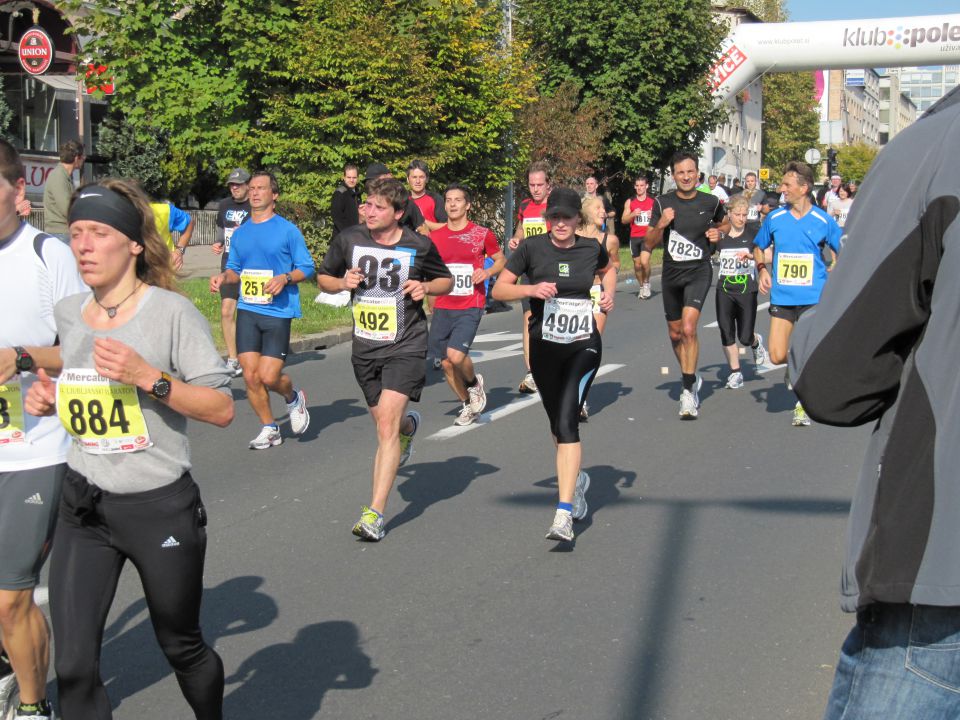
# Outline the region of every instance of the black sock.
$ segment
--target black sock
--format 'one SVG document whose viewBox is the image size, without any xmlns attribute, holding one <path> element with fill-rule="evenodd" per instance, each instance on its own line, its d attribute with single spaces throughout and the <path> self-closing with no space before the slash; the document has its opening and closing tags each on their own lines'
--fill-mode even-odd
<svg viewBox="0 0 960 720">
<path fill-rule="evenodd" d="M 473 380 L 468 382 L 465 382 L 465 386 L 468 388 L 472 388 L 476 386 L 478 382 L 476 375 Z"/>
<path fill-rule="evenodd" d="M 684 390 L 693 391 L 694 386 L 696 381 L 696 374 L 692 374 L 682 373 L 682 385 Z"/>
</svg>

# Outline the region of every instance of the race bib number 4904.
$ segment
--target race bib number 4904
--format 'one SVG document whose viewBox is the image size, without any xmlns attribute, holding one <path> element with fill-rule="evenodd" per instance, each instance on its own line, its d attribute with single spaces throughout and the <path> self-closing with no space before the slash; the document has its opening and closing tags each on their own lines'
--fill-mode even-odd
<svg viewBox="0 0 960 720">
<path fill-rule="evenodd" d="M 0 384 L 0 446 L 25 442 L 25 426 L 21 384 L 14 379 L 5 384 Z"/>
<path fill-rule="evenodd" d="M 392 342 L 396 339 L 397 331 L 397 313 L 396 302 L 393 297 L 368 297 L 355 301 L 353 312 L 355 324 L 354 333 L 356 337 L 379 342 Z"/>
<path fill-rule="evenodd" d="M 244 269 L 241 274 L 240 291 L 243 301 L 248 304 L 255 304 L 260 305 L 271 304 L 273 299 L 273 295 L 265 291 L 265 285 L 273 278 L 273 272 L 268 269 L 263 270 L 259 269 Z"/>
<path fill-rule="evenodd" d="M 544 308 L 541 332 L 543 340 L 563 344 L 568 344 L 573 342 L 587 339 L 591 336 L 593 327 L 593 301 L 589 299 L 568 299 L 552 298 L 544 302 Z"/>
<path fill-rule="evenodd" d="M 136 387 L 115 382 L 101 376 L 93 369 L 65 369 L 57 381 L 57 414 L 62 424 L 69 434 L 73 436 L 83 451 L 92 454 L 106 454 L 132 452 L 148 448 L 151 444 Z"/>
<path fill-rule="evenodd" d="M 809 286 L 813 285 L 814 259 L 812 253 L 779 253 L 777 263 L 777 283 L 782 286 Z"/>
<path fill-rule="evenodd" d="M 701 260 L 703 257 L 703 250 L 698 246 L 686 238 L 675 231 L 671 231 L 668 241 L 668 247 L 671 258 L 676 262 L 683 262 Z"/>
</svg>

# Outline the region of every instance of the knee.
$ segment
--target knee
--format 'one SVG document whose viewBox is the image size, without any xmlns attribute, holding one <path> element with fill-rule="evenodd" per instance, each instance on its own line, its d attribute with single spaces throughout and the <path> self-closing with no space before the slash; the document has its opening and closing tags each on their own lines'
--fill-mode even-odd
<svg viewBox="0 0 960 720">
<path fill-rule="evenodd" d="M 159 643 L 164 654 L 171 666 L 179 672 L 187 672 L 206 660 L 208 652 L 213 652 L 204 642 L 200 630 L 186 634 L 160 638 Z"/>
<path fill-rule="evenodd" d="M 677 324 L 670 324 L 668 327 L 668 333 L 671 343 L 675 345 L 680 343 L 683 337 L 682 328 Z"/>
<path fill-rule="evenodd" d="M 243 378 L 248 391 L 258 391 L 262 389 L 263 383 L 256 365 L 245 366 L 241 362 L 241 366 L 243 370 Z"/>
<path fill-rule="evenodd" d="M 684 321 L 681 328 L 681 340 L 686 343 L 688 343 L 696 340 L 697 336 L 697 324 L 694 322 L 690 322 Z"/>
<path fill-rule="evenodd" d="M 381 444 L 398 438 L 400 429 L 400 423 L 399 418 L 387 417 L 383 417 L 378 419 L 376 423 L 378 439 Z"/>
<path fill-rule="evenodd" d="M 234 316 L 234 307 L 226 305 L 221 305 L 221 311 L 220 315 L 222 323 L 232 323 Z"/>
<path fill-rule="evenodd" d="M 0 627 L 5 633 L 9 633 L 12 629 L 23 623 L 26 618 L 32 603 L 32 589 L 20 591 L 6 591 L 0 592 Z"/>
<path fill-rule="evenodd" d="M 259 382 L 271 389 L 277 386 L 280 380 L 281 374 L 280 370 L 266 370 L 258 367 L 257 375 Z"/>
</svg>

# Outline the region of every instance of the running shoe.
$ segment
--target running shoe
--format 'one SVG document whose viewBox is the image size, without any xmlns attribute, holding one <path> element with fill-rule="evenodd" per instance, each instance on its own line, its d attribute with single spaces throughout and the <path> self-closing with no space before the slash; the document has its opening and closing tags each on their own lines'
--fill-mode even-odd
<svg viewBox="0 0 960 720">
<path fill-rule="evenodd" d="M 17 707 L 18 687 L 15 674 L 5 655 L 0 655 L 0 720 L 8 720 L 12 718 Z"/>
<path fill-rule="evenodd" d="M 268 426 L 264 426 L 261 430 L 257 437 L 250 441 L 249 448 L 257 450 L 265 449 L 282 444 L 283 440 L 279 428 Z"/>
<path fill-rule="evenodd" d="M 580 471 L 577 478 L 576 483 L 573 501 L 572 519 L 576 522 L 585 518 L 588 510 L 588 504 L 585 497 L 585 493 L 589 489 L 590 483 L 590 477 L 586 472 Z"/>
<path fill-rule="evenodd" d="M 442 362 L 441 358 L 434 358 L 433 361 L 433 369 L 436 370 L 441 370 L 442 368 Z"/>
<path fill-rule="evenodd" d="M 798 401 L 794 409 L 793 414 L 792 425 L 796 427 L 810 426 L 811 422 L 800 402 Z"/>
<path fill-rule="evenodd" d="M 306 404 L 306 397 L 303 389 L 297 389 L 294 401 L 287 404 L 288 413 L 290 418 L 291 430 L 295 435 L 302 435 L 308 428 L 310 421 L 310 416 Z"/>
<path fill-rule="evenodd" d="M 463 403 L 461 410 L 454 422 L 454 425 L 459 426 L 466 426 L 474 423 L 477 417 L 477 413 L 474 413 L 468 403 Z"/>
<path fill-rule="evenodd" d="M 565 541 L 572 541 L 574 538 L 572 514 L 568 511 L 557 509 L 553 523 L 545 537 L 550 540 Z"/>
<path fill-rule="evenodd" d="M 589 418 L 589 411 L 587 402 L 585 401 L 581 407 L 580 411 L 579 418 L 581 422 L 587 422 Z"/>
<path fill-rule="evenodd" d="M 242 368 L 239 363 L 238 359 L 234 358 L 228 358 L 225 364 L 227 369 L 231 374 L 234 378 L 242 376 L 243 372 Z"/>
<path fill-rule="evenodd" d="M 646 282 L 641 285 L 640 294 L 640 299 L 648 299 L 652 296 L 650 282 Z"/>
<path fill-rule="evenodd" d="M 518 389 L 520 393 L 528 394 L 537 393 L 537 386 L 532 374 L 533 373 L 528 371 L 519 385 Z"/>
<path fill-rule="evenodd" d="M 729 376 L 725 387 L 729 389 L 738 389 L 743 387 L 744 383 L 742 372 L 738 371 L 734 371 Z"/>
<path fill-rule="evenodd" d="M 484 381 L 482 375 L 476 373 L 476 384 L 472 387 L 467 387 L 469 407 L 474 414 L 480 414 L 485 408 L 487 401 L 484 385 Z"/>
<path fill-rule="evenodd" d="M 421 418 L 418 412 L 410 410 L 406 414 L 413 422 L 413 431 L 408 435 L 401 431 L 399 435 L 401 452 L 399 466 L 403 466 L 409 459 L 413 452 L 413 438 L 416 434 L 420 424 Z"/>
<path fill-rule="evenodd" d="M 19 704 L 14 716 L 15 720 L 53 720 L 54 714 L 51 706 L 49 702 L 45 700 L 41 700 L 40 702 L 32 704 Z"/>
<path fill-rule="evenodd" d="M 356 536 L 364 540 L 376 542 L 382 539 L 385 535 L 384 528 L 384 521 L 383 516 L 367 506 L 363 506 L 359 520 L 352 529 L 352 533 Z"/>
<path fill-rule="evenodd" d="M 752 348 L 754 361 L 756 365 L 764 365 L 767 361 L 767 353 L 763 343 L 763 338 L 761 334 L 755 332 L 755 338 L 757 343 L 756 347 Z"/>
<path fill-rule="evenodd" d="M 680 398 L 680 407 L 679 416 L 683 419 L 696 419 L 698 415 L 698 410 L 694 396 L 692 392 L 688 390 L 682 390 Z"/>
</svg>

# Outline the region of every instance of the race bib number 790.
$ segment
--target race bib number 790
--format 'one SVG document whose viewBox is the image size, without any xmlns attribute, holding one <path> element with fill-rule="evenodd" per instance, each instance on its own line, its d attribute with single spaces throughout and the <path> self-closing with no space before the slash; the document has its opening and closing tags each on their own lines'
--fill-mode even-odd
<svg viewBox="0 0 960 720">
<path fill-rule="evenodd" d="M 814 261 L 812 253 L 778 253 L 777 280 L 781 286 L 811 286 L 813 282 Z"/>
</svg>

